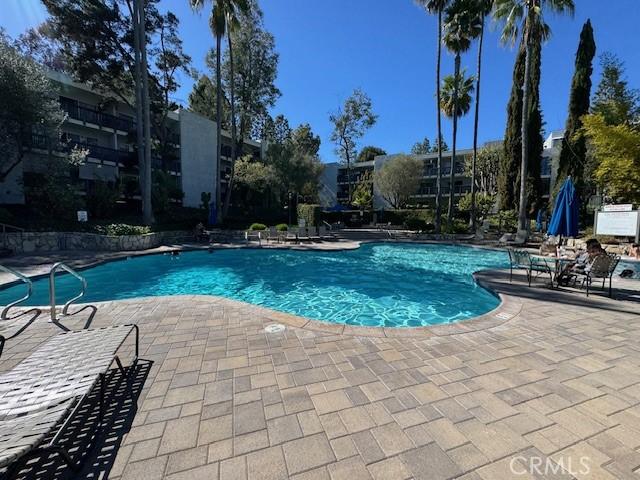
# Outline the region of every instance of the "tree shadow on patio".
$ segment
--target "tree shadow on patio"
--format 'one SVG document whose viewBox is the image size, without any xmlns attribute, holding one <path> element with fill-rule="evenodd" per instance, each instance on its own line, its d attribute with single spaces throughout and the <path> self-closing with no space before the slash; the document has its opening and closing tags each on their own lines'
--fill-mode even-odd
<svg viewBox="0 0 640 480">
<path fill-rule="evenodd" d="M 524 273 L 514 271 L 513 282 L 509 284 L 509 270 L 493 270 L 480 272 L 476 275 L 496 292 L 524 299 L 536 300 L 548 303 L 554 303 L 627 314 L 640 315 L 638 308 L 640 301 L 640 287 L 637 289 L 627 288 L 628 283 L 614 283 L 613 292 L 613 298 L 608 298 L 608 289 L 602 290 L 597 287 L 591 291 L 591 295 L 587 297 L 584 289 L 564 287 L 551 289 L 542 279 L 532 282 L 531 288 L 527 284 Z"/>
<path fill-rule="evenodd" d="M 106 379 L 103 427 L 99 429 L 99 388 L 97 384 L 69 425 L 65 428 L 59 442 L 69 453 L 75 463 L 81 463 L 80 469 L 74 472 L 57 453 L 45 454 L 28 461 L 26 465 L 15 478 L 27 480 L 37 480 L 52 479 L 59 480 L 108 478 L 124 436 L 130 429 L 137 410 L 137 402 L 152 365 L 152 361 L 140 360 L 136 366 L 127 368 L 128 375 L 124 377 L 116 368 L 110 371 Z"/>
</svg>

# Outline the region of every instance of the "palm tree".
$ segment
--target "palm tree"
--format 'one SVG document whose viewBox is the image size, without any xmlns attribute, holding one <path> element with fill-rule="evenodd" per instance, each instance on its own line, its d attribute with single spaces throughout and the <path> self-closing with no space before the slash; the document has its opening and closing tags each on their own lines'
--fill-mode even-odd
<svg viewBox="0 0 640 480">
<path fill-rule="evenodd" d="M 447 223 L 450 230 L 453 221 L 454 205 L 454 184 L 456 153 L 457 125 L 459 108 L 452 107 L 463 103 L 458 101 L 458 87 L 463 87 L 464 76 L 460 75 L 461 54 L 470 49 L 472 37 L 477 36 L 480 26 L 474 8 L 474 0 L 456 0 L 446 9 L 445 32 L 443 41 L 448 50 L 455 54 L 454 66 L 454 75 L 450 77 L 449 86 L 453 88 L 448 102 L 442 99 L 439 105 L 447 115 L 444 105 L 449 104 L 453 126 L 453 135 L 450 180 L 450 188 Z M 470 102 L 467 108 L 466 114 L 470 106 Z"/>
<path fill-rule="evenodd" d="M 479 24 L 478 39 L 477 69 L 476 76 L 476 85 L 475 89 L 476 93 L 475 104 L 474 125 L 473 148 L 471 186 L 471 218 L 470 220 L 472 232 L 476 231 L 476 173 L 477 155 L 478 151 L 477 147 L 479 118 L 480 92 L 481 71 L 482 55 L 485 19 L 490 12 L 493 6 L 494 0 L 476 0 L 475 6 Z"/>
<path fill-rule="evenodd" d="M 442 39 L 442 15 L 450 0 L 417 0 L 418 4 L 423 6 L 429 13 L 438 15 L 437 42 L 436 84 L 437 133 L 437 149 L 438 153 L 437 162 L 436 190 L 435 207 L 435 229 L 436 233 L 440 233 L 441 223 L 441 170 L 442 158 L 441 109 L 440 111 L 441 95 L 440 87 L 441 81 L 440 77 L 441 63 Z"/>
<path fill-rule="evenodd" d="M 242 9 L 242 5 L 246 5 L 246 0 L 211 0 L 212 5 L 212 9 L 209 21 L 211 30 L 216 39 L 216 169 L 217 173 L 216 178 L 217 183 L 214 187 L 216 196 L 216 208 L 218 213 L 221 212 L 221 195 L 220 182 L 221 170 L 222 138 L 221 128 L 222 118 L 222 89 L 221 66 L 221 60 L 222 38 L 227 32 L 229 18 L 237 17 L 237 12 Z M 188 0 L 193 9 L 198 11 L 203 8 L 207 0 Z M 233 110 L 231 118 L 235 117 Z"/>
<path fill-rule="evenodd" d="M 235 164 L 237 156 L 238 145 L 237 134 L 237 119 L 235 109 L 235 79 L 233 57 L 233 49 L 231 32 L 239 27 L 239 14 L 246 15 L 250 8 L 248 0 L 225 0 L 227 3 L 226 13 L 228 48 L 230 75 L 231 78 L 229 87 L 230 97 L 231 123 L 232 146 L 231 148 L 232 160 L 231 171 L 227 187 L 222 216 L 222 220 L 226 217 L 229 209 L 235 171 Z"/>
<path fill-rule="evenodd" d="M 495 0 L 494 11 L 494 17 L 498 20 L 504 22 L 501 37 L 502 42 L 514 44 L 522 30 L 525 53 L 525 66 L 523 87 L 521 140 L 522 154 L 520 181 L 519 210 L 518 221 L 520 230 L 527 230 L 527 223 L 526 186 L 528 167 L 528 124 L 530 87 L 531 81 L 530 76 L 533 45 L 547 40 L 550 35 L 550 28 L 544 21 L 543 14 L 546 9 L 558 13 L 566 13 L 573 14 L 575 7 L 573 0 Z"/>
</svg>

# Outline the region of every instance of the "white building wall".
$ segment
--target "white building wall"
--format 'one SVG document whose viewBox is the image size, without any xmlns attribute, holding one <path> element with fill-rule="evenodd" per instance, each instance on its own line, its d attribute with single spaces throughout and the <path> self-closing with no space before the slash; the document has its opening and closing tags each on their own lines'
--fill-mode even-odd
<svg viewBox="0 0 640 480">
<path fill-rule="evenodd" d="M 215 200 L 218 181 L 217 174 L 218 170 L 216 162 L 216 146 L 215 123 L 208 119 L 197 114 L 181 109 L 179 113 L 180 119 L 180 126 L 181 148 L 180 146 L 182 187 L 184 194 L 183 205 L 187 207 L 200 207 L 202 191 L 211 193 L 211 199 Z"/>
</svg>

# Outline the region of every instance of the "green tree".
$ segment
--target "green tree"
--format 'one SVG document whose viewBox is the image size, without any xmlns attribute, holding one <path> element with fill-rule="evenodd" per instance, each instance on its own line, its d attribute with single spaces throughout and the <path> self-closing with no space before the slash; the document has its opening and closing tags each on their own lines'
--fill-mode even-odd
<svg viewBox="0 0 640 480">
<path fill-rule="evenodd" d="M 33 129 L 44 136 L 52 148 L 59 140 L 59 129 L 64 119 L 64 115 L 57 100 L 57 93 L 46 76 L 44 70 L 32 60 L 19 53 L 16 49 L 9 45 L 7 39 L 0 37 L 0 104 L 0 151 L 0 182 L 4 182 L 12 171 L 22 162 L 25 149 L 25 140 L 30 139 Z"/>
<path fill-rule="evenodd" d="M 378 147 L 372 146 L 365 146 L 360 152 L 357 157 L 356 162 L 361 162 L 372 161 L 376 156 L 383 155 L 387 155 L 387 152 L 383 149 Z"/>
<path fill-rule="evenodd" d="M 211 107 L 216 105 L 217 93 L 215 82 L 211 80 L 210 76 L 206 74 L 202 74 L 197 79 L 193 86 L 192 90 L 189 95 L 188 100 L 190 110 L 212 121 L 216 121 L 215 113 L 217 109 Z M 222 120 L 222 128 L 228 128 L 229 110 L 229 106 L 223 91 Z"/>
<path fill-rule="evenodd" d="M 603 189 L 604 194 L 611 197 L 617 202 L 640 203 L 640 132 L 635 128 L 625 123 L 611 126 L 602 114 L 593 114 L 582 117 L 583 131 L 593 147 L 597 161 L 597 165 L 594 173 L 596 183 Z"/>
<path fill-rule="evenodd" d="M 492 195 L 484 193 L 480 193 L 477 197 L 475 204 L 472 203 L 472 198 L 470 193 L 467 193 L 458 200 L 458 209 L 459 211 L 471 214 L 473 208 L 477 208 L 476 212 L 481 221 L 486 218 L 491 211 L 495 203 L 495 197 Z"/>
<path fill-rule="evenodd" d="M 441 103 L 441 109 L 446 116 L 453 119 L 453 143 L 450 172 L 450 182 L 449 201 L 447 226 L 450 230 L 453 221 L 454 207 L 454 183 L 456 160 L 457 120 L 458 118 L 467 114 L 471 107 L 474 79 L 473 77 L 466 77 L 464 69 L 455 76 L 451 75 L 446 76 L 443 80 Z"/>
<path fill-rule="evenodd" d="M 443 22 L 443 14 L 448 5 L 450 0 L 415 0 L 421 5 L 431 14 L 437 15 L 437 40 L 436 69 L 435 73 L 436 77 L 436 103 L 437 125 L 437 151 L 438 153 L 436 171 L 437 169 L 436 186 L 435 209 L 434 228 L 435 232 L 439 234 L 441 227 L 441 173 L 443 142 L 441 123 L 441 93 L 440 89 L 441 85 L 441 68 L 442 46 Z"/>
<path fill-rule="evenodd" d="M 493 0 L 476 0 L 474 4 L 475 13 L 478 17 L 479 29 L 474 30 L 475 36 L 478 40 L 477 66 L 476 77 L 476 95 L 474 119 L 473 152 L 471 170 L 471 188 L 470 197 L 471 201 L 470 212 L 470 220 L 472 231 L 475 232 L 476 228 L 476 210 L 475 206 L 476 200 L 476 165 L 478 157 L 478 136 L 479 114 L 481 83 L 482 58 L 485 22 L 486 17 L 490 12 L 493 6 Z"/>
<path fill-rule="evenodd" d="M 374 183 L 381 195 L 393 208 L 398 209 L 404 207 L 410 199 L 419 189 L 423 172 L 423 162 L 412 156 L 401 154 L 391 159 L 383 164 L 381 168 L 374 173 Z"/>
<path fill-rule="evenodd" d="M 351 164 L 355 159 L 356 155 L 357 142 L 365 133 L 368 129 L 374 125 L 377 120 L 377 115 L 373 113 L 372 104 L 370 97 L 360 89 L 356 89 L 338 110 L 330 115 L 330 120 L 333 125 L 333 130 L 330 138 L 336 145 L 336 152 L 347 166 L 348 188 L 348 202 L 351 203 L 352 199 Z"/>
<path fill-rule="evenodd" d="M 240 11 L 245 11 L 249 8 L 246 0 L 211 0 L 212 6 L 209 23 L 216 42 L 215 51 L 216 105 L 216 154 L 217 170 L 215 190 L 216 194 L 216 208 L 223 219 L 223 211 L 221 203 L 221 192 L 219 181 L 221 174 L 222 136 L 222 95 L 223 91 L 222 84 L 222 66 L 221 62 L 222 46 L 222 39 L 228 32 L 231 27 L 237 20 Z M 206 0 L 189 0 L 191 7 L 195 10 L 203 10 Z M 232 116 L 234 111 L 233 99 L 231 104 Z M 235 136 L 235 129 L 232 125 L 232 135 Z M 229 33 L 229 46 L 231 46 L 231 38 Z M 232 147 L 232 152 L 235 152 L 235 143 Z M 232 71 L 231 75 L 233 79 L 233 69 L 231 65 Z M 228 189 L 230 195 L 231 188 Z M 233 65 L 232 59 L 230 64 Z"/>
<path fill-rule="evenodd" d="M 504 22 L 501 38 L 504 43 L 514 43 L 522 30 L 522 42 L 524 50 L 524 77 L 522 91 L 522 111 L 521 132 L 522 154 L 520 170 L 521 174 L 519 202 L 519 230 L 527 230 L 527 178 L 529 154 L 528 146 L 531 85 L 531 72 L 534 47 L 549 38 L 550 29 L 543 19 L 543 14 L 546 9 L 559 13 L 573 13 L 575 7 L 573 0 L 495 0 L 494 15 L 496 19 Z"/>
<path fill-rule="evenodd" d="M 360 178 L 353 192 L 353 205 L 363 210 L 371 209 L 373 205 L 373 189 L 371 176 L 369 172 L 365 172 Z"/>
<path fill-rule="evenodd" d="M 431 148 L 429 139 L 426 136 L 422 141 L 418 142 L 417 142 L 412 146 L 411 153 L 415 155 L 425 155 L 431 152 Z"/>
<path fill-rule="evenodd" d="M 445 78 L 443 82 L 443 95 L 440 106 L 444 113 L 453 120 L 452 147 L 452 156 L 450 178 L 450 188 L 447 221 L 448 228 L 451 229 L 454 211 L 454 185 L 456 150 L 458 117 L 467 113 L 470 108 L 471 99 L 470 94 L 473 90 L 473 77 L 465 79 L 463 71 L 461 74 L 461 55 L 470 49 L 472 38 L 477 37 L 481 28 L 480 20 L 475 10 L 475 0 L 454 0 L 452 4 L 446 9 L 445 30 L 443 41 L 448 50 L 454 54 L 454 74 Z M 463 86 L 467 88 L 466 95 L 461 90 Z M 445 87 L 451 90 L 444 92 Z"/>
<path fill-rule="evenodd" d="M 136 110 L 138 130 L 136 135 L 142 195 L 142 208 L 145 222 L 150 223 L 153 218 L 151 203 L 151 129 L 159 142 L 152 142 L 166 147 L 168 140 L 167 116 L 177 105 L 170 99 L 180 86 L 177 80 L 178 71 L 188 69 L 190 58 L 183 52 L 181 40 L 177 34 L 179 24 L 177 17 L 170 12 L 161 15 L 157 7 L 158 0 L 134 1 L 126 0 L 94 1 L 58 0 L 42 0 L 50 16 L 47 22 L 46 34 L 59 49 L 65 67 L 79 82 L 88 84 L 108 98 L 112 98 Z M 136 18 L 140 17 L 140 9 L 144 15 L 144 36 L 136 27 Z M 141 79 L 142 89 L 136 89 L 136 77 Z M 147 91 L 149 102 L 144 100 Z M 150 42 L 146 49 L 147 38 Z"/>
<path fill-rule="evenodd" d="M 608 125 L 636 124 L 640 118 L 640 92 L 635 89 L 630 89 L 625 78 L 625 66 L 613 53 L 605 52 L 599 57 L 602 71 L 602 77 L 599 83 L 592 102 L 592 113 L 603 117 Z"/>
<path fill-rule="evenodd" d="M 569 112 L 566 123 L 559 159 L 559 165 L 555 188 L 557 191 L 568 175 L 572 177 L 580 196 L 584 196 L 584 169 L 586 162 L 586 142 L 581 128 L 582 124 L 581 118 L 589 112 L 591 86 L 592 62 L 596 52 L 596 47 L 593 35 L 593 31 L 590 20 L 587 20 L 582 29 L 576 55 L 574 75 L 572 81 L 569 104 Z M 583 200 L 582 205 L 587 204 Z"/>
<path fill-rule="evenodd" d="M 434 153 L 438 152 L 440 148 L 441 152 L 449 151 L 449 147 L 448 145 L 442 136 L 440 138 L 440 143 L 436 140 L 434 140 L 433 145 L 430 152 Z"/>
<path fill-rule="evenodd" d="M 472 175 L 473 168 L 473 157 L 465 157 L 465 176 L 473 177 L 476 187 L 476 191 L 483 195 L 495 196 L 497 192 L 497 180 L 502 157 L 504 153 L 502 146 L 486 146 L 479 149 L 475 163 L 475 176 Z"/>
</svg>

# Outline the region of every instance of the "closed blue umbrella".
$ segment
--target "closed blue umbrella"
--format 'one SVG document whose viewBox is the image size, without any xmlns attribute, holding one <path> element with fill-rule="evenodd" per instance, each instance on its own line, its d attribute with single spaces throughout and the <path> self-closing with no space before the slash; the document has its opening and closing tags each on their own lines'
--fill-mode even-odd
<svg viewBox="0 0 640 480">
<path fill-rule="evenodd" d="M 573 182 L 569 176 L 563 184 L 558 193 L 554 207 L 553 213 L 548 228 L 548 235 L 558 235 L 568 237 L 576 237 L 578 232 L 579 200 Z"/>
<path fill-rule="evenodd" d="M 208 223 L 213 226 L 217 224 L 217 212 L 216 203 L 212 200 L 209 206 L 209 214 Z"/>
</svg>

